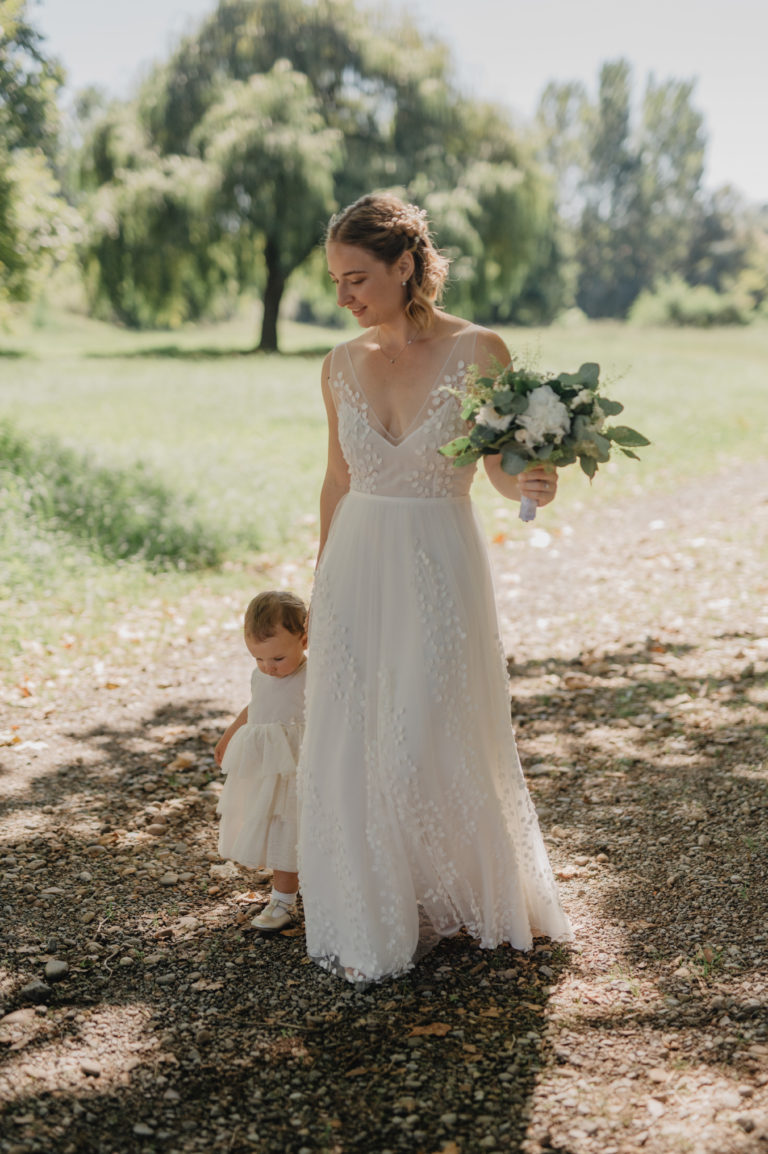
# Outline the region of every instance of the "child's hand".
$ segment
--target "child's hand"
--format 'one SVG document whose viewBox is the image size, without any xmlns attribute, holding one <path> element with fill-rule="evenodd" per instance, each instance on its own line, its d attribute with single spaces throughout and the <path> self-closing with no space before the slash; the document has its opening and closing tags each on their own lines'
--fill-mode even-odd
<svg viewBox="0 0 768 1154">
<path fill-rule="evenodd" d="M 214 757 L 217 765 L 221 766 L 227 748 L 233 736 L 240 727 L 246 724 L 248 715 L 248 707 L 246 706 L 231 725 L 227 729 L 214 748 Z"/>
</svg>

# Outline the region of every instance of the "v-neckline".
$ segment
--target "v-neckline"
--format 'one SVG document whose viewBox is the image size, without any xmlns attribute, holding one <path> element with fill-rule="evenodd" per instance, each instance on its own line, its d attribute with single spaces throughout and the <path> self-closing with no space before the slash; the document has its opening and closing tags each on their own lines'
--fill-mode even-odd
<svg viewBox="0 0 768 1154">
<path fill-rule="evenodd" d="M 358 375 L 351 355 L 349 342 L 345 347 L 350 368 L 357 388 L 364 402 L 368 412 L 373 416 L 379 428 L 373 425 L 369 419 L 365 418 L 367 426 L 390 446 L 397 448 L 412 436 L 425 423 L 422 419 L 424 412 L 462 337 L 472 326 L 467 324 L 457 335 L 451 346 L 447 355 L 424 398 L 423 402 L 410 423 L 398 437 L 394 437 L 389 430 L 381 420 L 367 395 Z"/>
</svg>

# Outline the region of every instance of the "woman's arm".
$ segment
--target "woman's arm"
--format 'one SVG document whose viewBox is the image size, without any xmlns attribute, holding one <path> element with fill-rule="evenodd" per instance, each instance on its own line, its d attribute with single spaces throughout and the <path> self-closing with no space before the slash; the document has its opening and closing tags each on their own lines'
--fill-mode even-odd
<svg viewBox="0 0 768 1154">
<path fill-rule="evenodd" d="M 490 482 L 501 495 L 509 499 L 518 501 L 524 496 L 533 499 L 539 507 L 547 504 L 554 499 L 557 489 L 557 471 L 540 466 L 514 476 L 505 473 L 501 466 L 501 453 L 483 456 L 484 467 Z M 479 339 L 477 361 L 481 374 L 492 374 L 496 363 L 506 366 L 511 362 L 510 352 L 503 340 L 495 333 L 490 330 Z"/>
<path fill-rule="evenodd" d="M 317 560 L 319 561 L 324 549 L 333 515 L 340 500 L 349 490 L 350 481 L 348 467 L 340 445 L 338 431 L 338 419 L 330 385 L 330 365 L 331 353 L 324 360 L 322 371 L 322 391 L 327 414 L 328 426 L 328 456 L 326 472 L 320 495 L 320 541 Z"/>
</svg>

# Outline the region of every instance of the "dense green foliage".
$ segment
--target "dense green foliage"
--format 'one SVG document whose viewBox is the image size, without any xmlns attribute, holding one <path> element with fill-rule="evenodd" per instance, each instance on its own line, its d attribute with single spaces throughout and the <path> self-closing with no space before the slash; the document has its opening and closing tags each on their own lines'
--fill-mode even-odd
<svg viewBox="0 0 768 1154">
<path fill-rule="evenodd" d="M 136 328 L 168 327 L 231 313 L 243 293 L 261 298 L 259 348 L 277 349 L 278 317 L 287 292 L 303 319 L 327 324 L 334 308 L 318 247 L 329 213 L 372 188 L 393 188 L 426 207 L 452 266 L 446 305 L 487 324 L 547 322 L 574 304 L 591 317 L 648 318 L 665 323 L 745 323 L 768 311 L 768 211 L 749 208 L 733 189 L 703 190 L 705 133 L 692 82 L 649 79 L 638 102 L 626 60 L 603 65 L 594 97 L 579 83 L 551 83 L 542 95 L 535 133 L 521 132 L 503 110 L 466 98 L 456 86 L 448 49 L 405 17 L 358 7 L 355 0 L 221 0 L 127 101 L 109 101 L 94 89 L 80 93 L 64 126 L 56 103 L 62 75 L 31 22 L 30 0 L 0 0 L 0 304 L 43 296 L 53 271 L 77 251 L 92 314 Z"/>
<path fill-rule="evenodd" d="M 746 324 L 750 322 L 752 311 L 750 297 L 734 292 L 718 292 L 710 286 L 702 284 L 691 286 L 678 276 L 657 284 L 653 291 L 644 291 L 636 298 L 628 316 L 633 322 L 646 325 L 672 325 L 708 328 L 721 325 Z"/>
<path fill-rule="evenodd" d="M 56 100 L 62 77 L 60 67 L 45 56 L 39 35 L 29 21 L 27 0 L 0 0 L 0 311 L 8 301 L 27 300 L 33 290 L 72 249 L 78 233 L 79 218 L 62 197 L 54 163 L 58 145 L 59 119 Z"/>
<path fill-rule="evenodd" d="M 740 318 L 760 306 L 768 288 L 768 270 L 755 256 L 766 239 L 766 230 L 729 189 L 708 196 L 701 187 L 706 143 L 703 119 L 694 102 L 694 85 L 689 82 L 648 80 L 637 118 L 633 118 L 631 69 L 625 60 L 606 63 L 601 70 L 596 99 L 592 100 L 582 84 L 552 82 L 543 93 L 538 114 L 542 156 L 557 182 L 561 215 L 567 222 L 575 276 L 575 301 L 589 317 L 625 317 L 641 293 L 645 300 L 659 286 L 681 280 L 691 286 L 706 285 L 715 292 L 743 298 L 735 314 L 732 299 L 719 310 L 723 323 Z"/>
<path fill-rule="evenodd" d="M 40 36 L 29 21 L 28 0 L 0 0 L 0 135 L 6 148 L 10 150 L 22 147 L 40 147 L 50 156 L 55 151 L 58 125 L 55 104 L 55 98 L 62 78 L 59 66 L 47 58 L 43 51 Z"/>
<path fill-rule="evenodd" d="M 153 571 L 170 567 L 199 568 L 219 564 L 223 556 L 224 542 L 196 514 L 189 499 L 184 500 L 138 461 L 128 469 L 100 464 L 51 437 L 35 437 L 22 432 L 7 421 L 0 425 L 0 488 L 6 517 L 20 512 L 48 534 L 71 536 L 89 551 L 109 562 L 140 561 Z"/>
<path fill-rule="evenodd" d="M 554 216 L 548 186 L 506 116 L 461 97 L 453 83 L 446 47 L 421 36 L 411 23 L 362 14 L 349 0 L 222 0 L 209 18 L 149 77 L 134 103 L 111 109 L 89 134 L 83 161 L 84 181 L 99 192 L 91 204 L 87 258 L 92 299 L 104 301 L 127 323 L 143 325 L 149 315 L 168 324 L 198 315 L 224 286 L 256 288 L 264 302 L 260 348 L 276 349 L 278 312 L 287 280 L 320 242 L 329 212 L 375 187 L 399 187 L 431 209 L 441 243 L 459 260 L 453 300 L 487 319 L 553 315 L 563 302 L 553 255 Z M 134 251 L 148 249 L 167 231 L 166 275 Z M 191 164 L 199 165 L 199 182 L 173 178 Z M 186 292 L 189 274 L 196 276 L 196 291 Z"/>
</svg>

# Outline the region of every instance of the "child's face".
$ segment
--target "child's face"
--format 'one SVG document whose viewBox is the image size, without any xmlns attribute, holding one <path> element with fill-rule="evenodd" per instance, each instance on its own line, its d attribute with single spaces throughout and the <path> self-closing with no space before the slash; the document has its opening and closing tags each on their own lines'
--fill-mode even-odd
<svg viewBox="0 0 768 1154">
<path fill-rule="evenodd" d="M 274 636 L 259 641 L 251 636 L 246 635 L 245 640 L 247 648 L 256 661 L 258 669 L 269 676 L 283 678 L 295 672 L 304 660 L 304 652 L 307 641 L 306 633 L 299 635 L 293 634 L 282 625 L 277 627 Z"/>
</svg>

